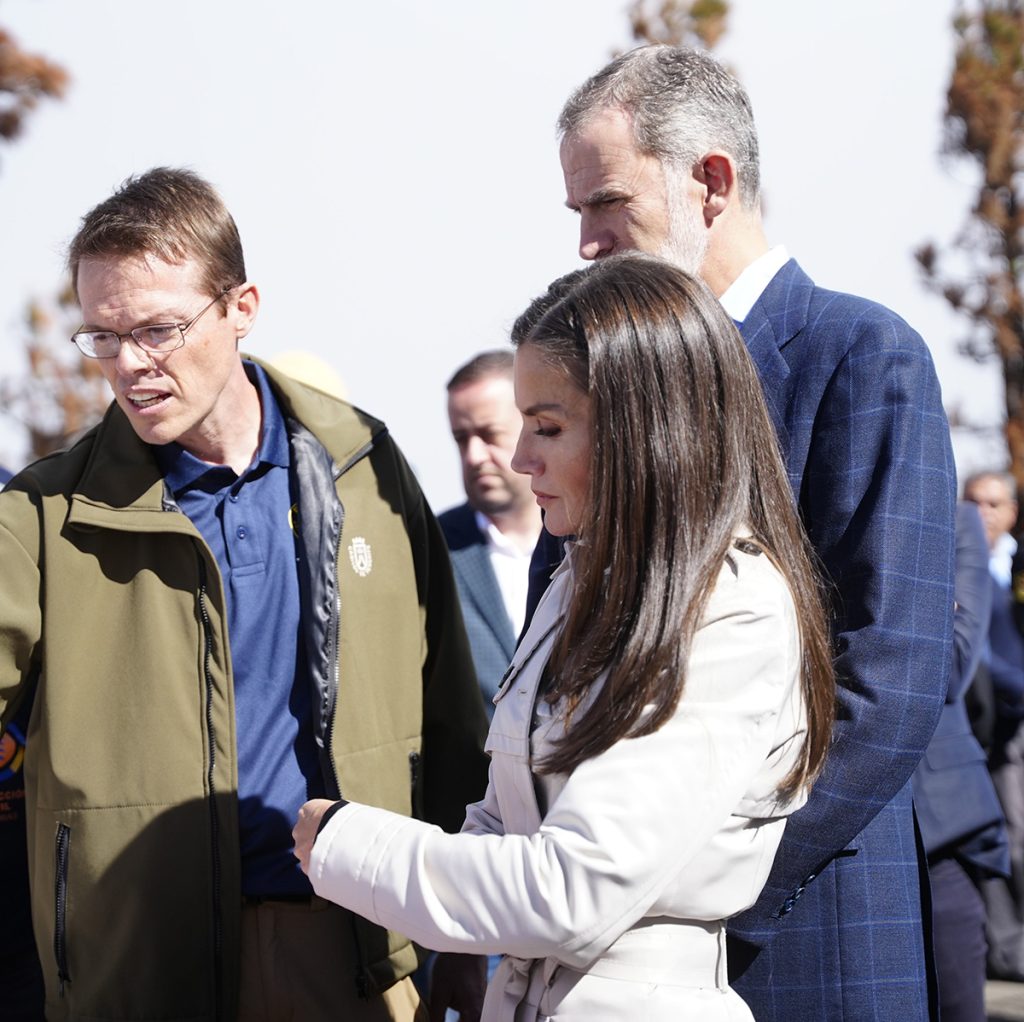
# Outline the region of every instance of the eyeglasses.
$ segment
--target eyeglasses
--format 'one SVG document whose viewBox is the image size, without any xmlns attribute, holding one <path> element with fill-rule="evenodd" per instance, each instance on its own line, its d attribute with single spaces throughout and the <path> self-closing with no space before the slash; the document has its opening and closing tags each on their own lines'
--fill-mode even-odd
<svg viewBox="0 0 1024 1022">
<path fill-rule="evenodd" d="M 223 290 L 206 306 L 190 320 L 184 323 L 168 323 L 154 324 L 135 328 L 124 334 L 108 331 L 81 330 L 72 335 L 71 340 L 86 357 L 98 359 L 116 357 L 119 353 L 122 341 L 130 336 L 139 348 L 147 352 L 163 354 L 184 346 L 186 334 L 211 307 L 233 288 L 229 287 Z"/>
</svg>

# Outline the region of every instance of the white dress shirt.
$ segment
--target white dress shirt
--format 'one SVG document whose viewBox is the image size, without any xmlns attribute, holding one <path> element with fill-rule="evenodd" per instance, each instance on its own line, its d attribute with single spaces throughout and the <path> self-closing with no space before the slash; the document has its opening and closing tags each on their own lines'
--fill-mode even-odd
<svg viewBox="0 0 1024 1022">
<path fill-rule="evenodd" d="M 785 246 L 779 245 L 772 248 L 748 266 L 721 296 L 720 301 L 727 314 L 737 323 L 742 323 L 749 314 L 754 304 L 758 301 L 772 279 L 789 259 Z"/>
<path fill-rule="evenodd" d="M 529 571 L 531 552 L 522 550 L 508 538 L 481 512 L 476 511 L 475 518 L 478 529 L 485 538 L 490 563 L 494 572 L 505 607 L 513 627 L 513 634 L 518 637 L 524 625 L 529 582 Z"/>
</svg>

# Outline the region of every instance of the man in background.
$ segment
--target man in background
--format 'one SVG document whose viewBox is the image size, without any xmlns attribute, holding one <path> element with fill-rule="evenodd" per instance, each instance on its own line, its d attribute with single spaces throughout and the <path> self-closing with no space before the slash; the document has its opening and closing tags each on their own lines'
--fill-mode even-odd
<svg viewBox="0 0 1024 1022">
<path fill-rule="evenodd" d="M 541 518 L 528 478 L 513 471 L 510 464 L 523 423 L 515 404 L 512 378 L 513 354 L 508 349 L 481 353 L 457 370 L 447 384 L 449 423 L 460 457 L 467 502 L 440 514 L 439 521 L 448 545 L 479 683 L 489 717 L 493 712 L 492 700 L 511 659 L 525 616 L 530 558 L 540 532 Z"/>
<path fill-rule="evenodd" d="M 1010 869 L 1004 818 L 983 751 L 973 733 L 966 701 L 987 646 L 992 596 L 988 566 L 988 545 L 977 507 L 966 501 L 957 505 L 954 637 L 954 653 L 945 702 L 936 731 L 913 776 L 914 806 L 928 863 L 932 912 L 931 916 L 941 1022 L 986 1022 L 984 995 L 987 951 L 985 906 L 979 887 L 993 880 L 1005 881 Z"/>
<path fill-rule="evenodd" d="M 761 221 L 758 143 L 749 98 L 735 79 L 703 51 L 651 46 L 622 55 L 583 84 L 564 106 L 558 126 L 568 205 L 580 218 L 579 255 L 588 260 L 631 249 L 662 256 L 703 279 L 739 326 L 761 380 L 804 524 L 831 584 L 839 692 L 834 746 L 806 806 L 791 817 L 767 884 L 755 906 L 730 922 L 730 967 L 736 987 L 760 1022 L 790 1022 L 794 1019 L 921 1022 L 934 1008 L 934 988 L 929 984 L 921 889 L 924 868 L 915 837 L 909 779 L 936 726 L 950 669 L 955 478 L 947 425 L 932 361 L 922 339 L 896 315 L 872 302 L 817 287 L 781 247 L 769 247 Z M 809 145 L 794 166 L 819 166 L 827 158 Z"/>
<path fill-rule="evenodd" d="M 977 505 L 988 544 L 988 563 L 991 599 L 987 654 L 983 659 L 981 676 L 990 686 L 992 721 L 989 749 L 989 767 L 1005 817 L 1010 859 L 1010 878 L 985 880 L 981 888 L 987 914 L 988 968 L 990 977 L 1024 983 L 1024 726 L 1024 642 L 1016 620 L 1013 581 L 1018 545 L 1012 534 L 1018 519 L 1017 487 L 1014 477 L 1008 472 L 989 470 L 972 474 L 964 483 L 964 499 Z"/>
<path fill-rule="evenodd" d="M 481 796 L 486 782 L 482 712 L 443 537 L 408 466 L 382 422 L 239 353 L 259 311 L 260 291 L 247 275 L 237 227 L 214 188 L 190 171 L 159 168 L 130 180 L 86 215 L 71 245 L 69 263 L 84 322 L 73 338 L 84 356 L 97 359 L 115 397 L 102 422 L 67 451 L 26 467 L 0 494 L 0 720 L 5 730 L 36 688 L 25 770 L 33 922 L 46 984 L 46 1018 L 325 1020 L 413 1019 L 419 999 L 407 979 L 417 960 L 410 942 L 315 898 L 293 855 L 291 823 L 310 794 L 357 797 L 458 830 L 466 803 Z"/>
</svg>

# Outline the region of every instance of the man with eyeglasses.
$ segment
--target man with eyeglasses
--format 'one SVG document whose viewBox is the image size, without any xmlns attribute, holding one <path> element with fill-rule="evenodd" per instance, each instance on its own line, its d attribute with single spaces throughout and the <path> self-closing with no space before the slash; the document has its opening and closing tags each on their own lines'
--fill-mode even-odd
<svg viewBox="0 0 1024 1022">
<path fill-rule="evenodd" d="M 27 467 L 0 496 L 0 709 L 5 727 L 35 686 L 25 770 L 34 926 L 45 978 L 47 1019 L 412 1019 L 420 1009 L 407 975 L 417 963 L 410 943 L 314 897 L 292 854 L 291 822 L 307 798 L 346 796 L 418 814 L 453 831 L 485 786 L 484 717 L 442 535 L 404 459 L 380 421 L 238 353 L 259 312 L 259 291 L 247 277 L 236 226 L 212 187 L 189 171 L 156 169 L 131 180 L 87 214 L 71 245 L 69 263 L 85 321 L 72 339 L 85 356 L 97 359 L 116 399 L 101 423 L 70 450 Z"/>
</svg>

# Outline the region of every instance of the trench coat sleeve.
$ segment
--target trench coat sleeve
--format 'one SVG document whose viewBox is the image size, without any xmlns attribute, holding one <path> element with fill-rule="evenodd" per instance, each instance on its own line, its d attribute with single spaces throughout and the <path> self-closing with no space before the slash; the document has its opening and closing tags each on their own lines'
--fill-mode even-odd
<svg viewBox="0 0 1024 1022">
<path fill-rule="evenodd" d="M 489 783 L 485 796 L 480 802 L 466 806 L 466 816 L 462 829 L 462 833 L 471 834 L 489 834 L 502 835 L 505 831 L 494 785 Z"/>
<path fill-rule="evenodd" d="M 11 720 L 27 687 L 24 683 L 34 677 L 37 645 L 42 625 L 39 594 L 41 582 L 36 553 L 24 537 L 35 534 L 35 528 L 24 528 L 29 518 L 35 526 L 35 512 L 25 493 L 7 491 L 0 496 L 0 646 L 0 732 Z"/>
<path fill-rule="evenodd" d="M 655 733 L 622 741 L 574 770 L 535 834 L 444 834 L 435 828 L 371 807 L 351 803 L 336 814 L 316 839 L 309 875 L 317 893 L 429 946 L 444 951 L 503 952 L 530 959 L 553 955 L 568 965 L 584 965 L 594 960 L 647 912 L 738 807 L 768 758 L 792 755 L 794 736 L 783 751 L 775 747 L 778 715 L 797 674 L 792 607 L 782 582 L 733 600 L 719 600 L 695 638 L 688 669 L 686 693 L 673 717 Z"/>
</svg>

